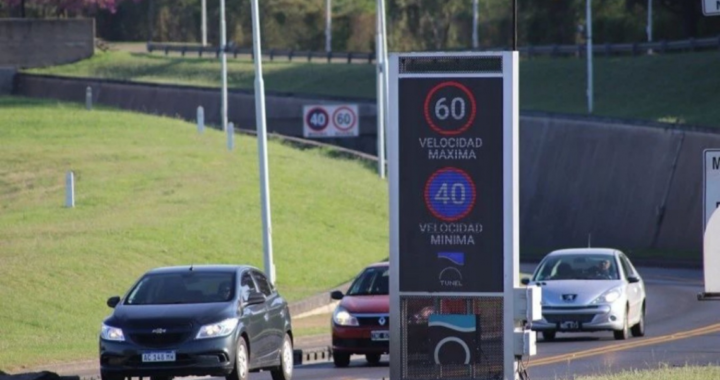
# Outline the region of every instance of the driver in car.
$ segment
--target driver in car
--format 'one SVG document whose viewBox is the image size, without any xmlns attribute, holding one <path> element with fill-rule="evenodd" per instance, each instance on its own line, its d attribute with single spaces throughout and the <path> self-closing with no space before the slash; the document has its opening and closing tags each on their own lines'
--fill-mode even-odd
<svg viewBox="0 0 720 380">
<path fill-rule="evenodd" d="M 593 273 L 597 278 L 606 279 L 613 279 L 613 275 L 610 269 L 611 264 L 609 259 L 602 259 L 594 269 Z"/>
</svg>

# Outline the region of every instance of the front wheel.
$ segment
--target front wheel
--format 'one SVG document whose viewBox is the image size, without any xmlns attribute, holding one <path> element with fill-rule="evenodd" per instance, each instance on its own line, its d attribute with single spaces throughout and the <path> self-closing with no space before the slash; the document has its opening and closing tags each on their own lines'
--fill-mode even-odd
<svg viewBox="0 0 720 380">
<path fill-rule="evenodd" d="M 627 307 L 623 317 L 623 325 L 621 330 L 617 330 L 613 331 L 615 340 L 626 340 L 629 336 L 628 315 L 629 313 Z"/>
<path fill-rule="evenodd" d="M 638 323 L 631 328 L 631 332 L 634 337 L 641 337 L 645 335 L 645 305 L 643 302 L 643 304 L 640 316 Z"/>
<path fill-rule="evenodd" d="M 293 363 L 294 357 L 292 342 L 290 336 L 286 333 L 280 356 L 281 362 L 281 366 L 271 371 L 271 375 L 273 380 L 290 380 L 292 376 L 294 361 Z"/>
<path fill-rule="evenodd" d="M 230 374 L 226 376 L 226 380 L 248 380 L 248 370 L 249 356 L 247 348 L 247 344 L 244 338 L 240 337 L 237 344 L 236 353 L 235 364 L 233 370 Z"/>
<path fill-rule="evenodd" d="M 556 331 L 552 330 L 548 330 L 550 331 L 544 331 L 542 332 L 543 338 L 546 341 L 552 341 L 555 339 L 556 335 Z"/>
<path fill-rule="evenodd" d="M 371 365 L 378 365 L 381 359 L 381 354 L 366 354 L 366 361 Z"/>
<path fill-rule="evenodd" d="M 350 354 L 344 353 L 333 352 L 333 361 L 335 366 L 338 367 L 346 367 L 349 365 L 350 361 Z"/>
<path fill-rule="evenodd" d="M 111 375 L 101 371 L 101 380 L 125 380 L 125 377 L 124 377 L 120 375 Z"/>
</svg>

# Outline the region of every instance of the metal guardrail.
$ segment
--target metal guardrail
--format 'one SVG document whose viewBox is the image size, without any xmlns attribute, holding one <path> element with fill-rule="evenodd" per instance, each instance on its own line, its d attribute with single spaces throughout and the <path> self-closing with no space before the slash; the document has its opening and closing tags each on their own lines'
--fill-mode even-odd
<svg viewBox="0 0 720 380">
<path fill-rule="evenodd" d="M 263 55 L 274 61 L 276 58 L 285 57 L 291 62 L 295 59 L 306 59 L 309 63 L 314 59 L 327 60 L 328 64 L 335 60 L 341 60 L 345 61 L 349 64 L 358 61 L 370 64 L 374 62 L 375 52 L 332 52 L 332 53 L 308 51 L 298 51 L 290 49 L 270 49 L 263 51 Z M 178 52 L 183 56 L 189 53 L 193 53 L 201 57 L 205 54 L 219 56 L 221 49 L 216 46 L 212 46 L 173 44 L 166 44 L 149 42 L 147 45 L 148 52 L 161 51 L 167 55 L 171 52 Z M 225 51 L 228 54 L 232 54 L 235 59 L 240 55 L 253 57 L 253 51 L 249 48 L 241 48 L 229 44 Z"/>
<path fill-rule="evenodd" d="M 706 50 L 714 48 L 720 50 L 720 36 L 696 39 L 692 38 L 683 40 L 644 42 L 612 44 L 593 44 L 593 53 L 607 56 L 616 55 L 629 55 L 637 56 L 651 51 L 659 53 L 682 51 L 695 51 Z M 374 63 L 375 57 L 375 52 L 332 52 L 298 51 L 291 49 L 268 49 L 263 51 L 263 56 L 268 57 L 270 61 L 281 58 L 285 58 L 291 62 L 295 59 L 305 59 L 309 62 L 320 59 L 330 63 L 334 61 L 341 61 L 349 64 L 355 62 Z M 518 47 L 520 55 L 530 58 L 538 56 L 548 56 L 552 57 L 567 56 L 582 56 L 587 50 L 586 44 L 564 45 L 531 46 Z M 218 46 L 204 46 L 196 44 L 180 44 L 147 42 L 147 52 L 160 51 L 167 55 L 171 52 L 180 53 L 183 57 L 187 54 L 197 54 L 200 58 L 204 55 L 214 55 L 218 58 L 221 50 Z M 253 51 L 249 48 L 240 48 L 230 43 L 226 49 L 226 53 L 231 54 L 235 59 L 239 56 L 249 56 L 253 59 Z M 494 51 L 503 50 L 503 48 L 493 48 L 489 49 L 481 49 L 481 51 Z"/>
</svg>

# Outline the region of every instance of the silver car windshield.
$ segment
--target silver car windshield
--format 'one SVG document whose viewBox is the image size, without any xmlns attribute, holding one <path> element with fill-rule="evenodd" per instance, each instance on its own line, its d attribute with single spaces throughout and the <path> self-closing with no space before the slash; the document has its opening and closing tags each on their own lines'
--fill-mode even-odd
<svg viewBox="0 0 720 380">
<path fill-rule="evenodd" d="M 541 262 L 533 280 L 534 281 L 573 280 L 615 280 L 619 279 L 619 274 L 615 259 L 612 255 L 594 254 L 563 254 L 565 255 L 548 256 Z"/>
</svg>

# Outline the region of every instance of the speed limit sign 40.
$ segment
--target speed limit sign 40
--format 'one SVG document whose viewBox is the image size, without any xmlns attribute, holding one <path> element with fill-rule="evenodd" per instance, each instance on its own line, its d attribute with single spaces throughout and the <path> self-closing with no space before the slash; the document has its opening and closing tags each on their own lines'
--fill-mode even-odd
<svg viewBox="0 0 720 380">
<path fill-rule="evenodd" d="M 357 137 L 359 134 L 359 123 L 358 108 L 356 104 L 345 104 L 343 105 L 308 105 L 304 107 L 304 113 L 303 117 L 304 123 L 304 137 L 311 138 Z"/>
</svg>

